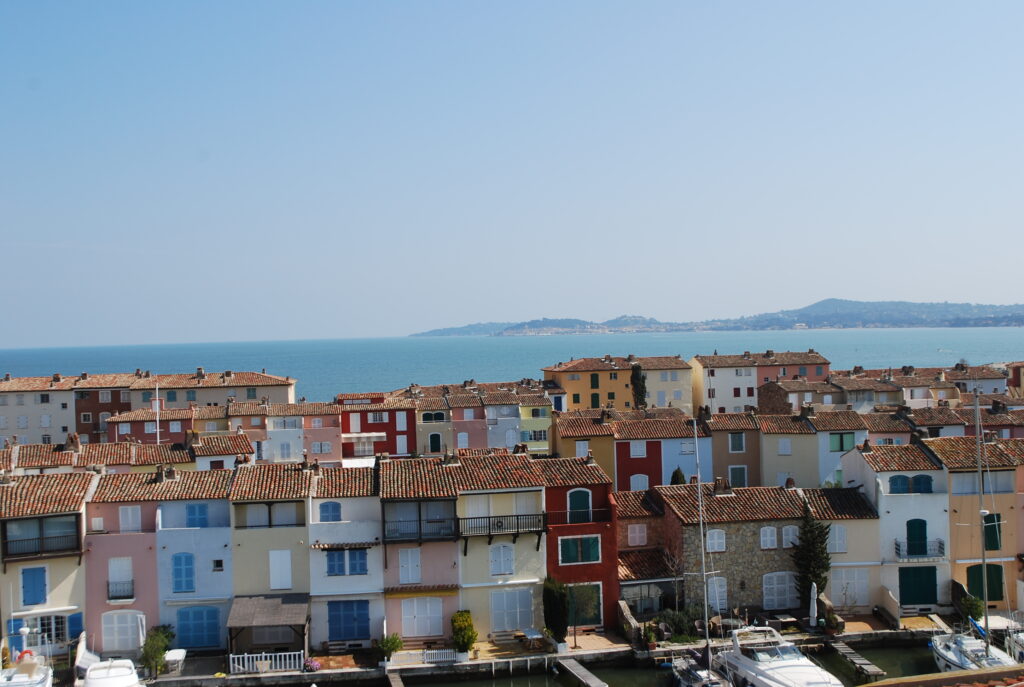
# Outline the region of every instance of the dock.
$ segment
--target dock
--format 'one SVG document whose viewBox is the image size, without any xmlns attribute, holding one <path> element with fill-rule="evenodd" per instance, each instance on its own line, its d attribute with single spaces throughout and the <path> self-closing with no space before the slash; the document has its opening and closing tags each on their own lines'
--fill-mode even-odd
<svg viewBox="0 0 1024 687">
<path fill-rule="evenodd" d="M 830 644 L 841 657 L 848 661 L 854 668 L 858 674 L 866 677 L 868 682 L 872 682 L 883 679 L 888 675 L 884 671 L 865 659 L 849 647 L 845 642 L 835 641 Z"/>
<path fill-rule="evenodd" d="M 608 684 L 598 678 L 574 659 L 561 659 L 556 663 L 560 669 L 571 675 L 576 685 L 583 687 L 608 687 Z"/>
</svg>

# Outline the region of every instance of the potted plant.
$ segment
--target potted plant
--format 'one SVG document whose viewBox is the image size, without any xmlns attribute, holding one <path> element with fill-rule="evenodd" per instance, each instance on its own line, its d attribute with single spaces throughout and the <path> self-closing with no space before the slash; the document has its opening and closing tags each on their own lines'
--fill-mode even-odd
<svg viewBox="0 0 1024 687">
<path fill-rule="evenodd" d="M 649 650 L 654 650 L 657 648 L 657 644 L 653 627 L 649 622 L 644 627 L 643 636 Z"/>
<path fill-rule="evenodd" d="M 396 632 L 381 638 L 378 642 L 377 647 L 383 656 L 383 660 L 380 665 L 386 668 L 387 664 L 390 660 L 393 653 L 402 649 L 403 645 L 402 639 Z"/>
<path fill-rule="evenodd" d="M 833 636 L 837 634 L 840 628 L 840 619 L 834 611 L 829 611 L 825 618 L 825 623 L 824 627 L 826 635 Z"/>
<path fill-rule="evenodd" d="M 469 652 L 477 640 L 478 634 L 473 624 L 470 610 L 458 610 L 451 616 L 452 635 L 456 651 L 456 661 L 461 662 L 469 660 Z"/>
<path fill-rule="evenodd" d="M 304 672 L 317 672 L 322 668 L 321 663 L 312 657 L 309 657 L 304 660 L 303 667 Z"/>
</svg>

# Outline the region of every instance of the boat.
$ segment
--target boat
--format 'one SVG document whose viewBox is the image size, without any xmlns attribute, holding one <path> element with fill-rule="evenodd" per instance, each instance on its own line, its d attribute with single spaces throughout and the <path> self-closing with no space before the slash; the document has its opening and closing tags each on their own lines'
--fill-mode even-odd
<svg viewBox="0 0 1024 687">
<path fill-rule="evenodd" d="M 805 656 L 795 644 L 784 639 L 778 631 L 771 627 L 755 627 L 751 626 L 730 631 L 732 647 L 714 655 L 712 665 L 725 675 L 735 687 L 844 687 L 839 680 Z"/>
<path fill-rule="evenodd" d="M 983 640 L 965 631 L 940 634 L 933 637 L 931 645 L 937 666 L 941 672 L 993 668 L 1016 665 L 1017 661 L 1004 651 L 989 645 Z"/>
<path fill-rule="evenodd" d="M 21 651 L 12 667 L 0 670 L 0 685 L 15 685 L 19 687 L 52 687 L 53 681 L 53 669 L 44 655 L 36 655 L 31 650 Z"/>
<path fill-rule="evenodd" d="M 86 636 L 84 632 L 79 637 L 76 651 L 75 670 L 75 687 L 141 687 L 141 682 L 133 662 L 129 659 L 115 659 L 103 660 L 95 653 L 89 650 L 86 645 Z"/>
<path fill-rule="evenodd" d="M 707 666 L 706 657 L 701 657 L 696 651 L 673 658 L 671 665 L 673 676 L 672 687 L 731 687 L 731 683 L 721 674 Z"/>
</svg>

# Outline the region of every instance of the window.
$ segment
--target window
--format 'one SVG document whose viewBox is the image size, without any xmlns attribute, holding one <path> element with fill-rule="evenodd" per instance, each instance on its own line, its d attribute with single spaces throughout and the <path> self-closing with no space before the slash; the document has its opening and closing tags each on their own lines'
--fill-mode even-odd
<svg viewBox="0 0 1024 687">
<path fill-rule="evenodd" d="M 118 423 L 118 431 L 117 429 L 119 435 L 126 435 L 130 433 L 130 423 Z"/>
<path fill-rule="evenodd" d="M 23 620 L 16 619 L 18 623 L 22 623 L 34 633 L 38 632 L 39 636 L 46 638 L 51 644 L 65 642 L 68 638 L 68 626 L 73 627 L 78 633 L 73 637 L 77 638 L 82 628 L 82 613 L 76 613 L 69 616 L 59 615 L 47 615 L 27 617 Z M 20 650 L 14 646 L 20 646 L 21 638 L 19 635 L 16 640 L 12 637 L 7 640 L 14 650 Z M 11 620 L 8 620 L 8 628 L 11 629 Z"/>
<path fill-rule="evenodd" d="M 410 584 L 421 582 L 420 548 L 405 548 L 399 550 L 399 580 L 401 584 Z"/>
<path fill-rule="evenodd" d="M 535 430 L 531 432 L 531 441 L 547 441 L 548 437 L 548 430 Z"/>
<path fill-rule="evenodd" d="M 432 636 L 443 636 L 443 620 L 441 599 L 437 597 L 414 597 L 402 600 L 402 618 L 401 635 L 409 637 Z"/>
<path fill-rule="evenodd" d="M 533 623 L 533 601 L 531 591 L 528 587 L 508 590 L 492 591 L 490 595 L 491 629 L 496 632 L 509 632 L 531 627 Z"/>
<path fill-rule="evenodd" d="M 514 571 L 514 546 L 507 544 L 497 544 L 489 547 L 489 559 L 490 575 L 494 576 L 503 575 L 511 575 Z"/>
<path fill-rule="evenodd" d="M 212 572 L 219 572 L 224 571 L 224 559 L 213 559 L 212 564 Z"/>
<path fill-rule="evenodd" d="M 0 395 L 0 406 L 7 406 L 8 404 L 8 396 L 6 395 Z"/>
<path fill-rule="evenodd" d="M 709 552 L 724 552 L 726 549 L 726 535 L 724 530 L 720 529 L 709 529 L 706 534 L 706 550 Z"/>
<path fill-rule="evenodd" d="M 798 375 L 804 377 L 806 377 L 807 373 L 807 367 L 805 366 L 799 366 L 798 371 Z"/>
<path fill-rule="evenodd" d="M 317 454 L 330 454 L 332 451 L 332 442 L 313 442 L 311 445 L 312 453 Z"/>
<path fill-rule="evenodd" d="M 571 373 L 566 377 L 570 381 L 579 381 L 581 376 L 577 373 Z"/>
<path fill-rule="evenodd" d="M 328 641 L 340 641 L 366 639 L 370 637 L 369 601 L 365 600 L 351 600 L 347 601 L 328 601 Z"/>
<path fill-rule="evenodd" d="M 7 429 L 8 427 L 8 421 L 6 416 L 0 416 L 0 429 Z"/>
<path fill-rule="evenodd" d="M 426 423 L 435 422 L 444 422 L 445 418 L 443 412 L 427 412 L 422 414 L 422 422 Z"/>
<path fill-rule="evenodd" d="M 216 607 L 208 606 L 195 606 L 197 607 L 178 608 L 177 613 L 177 642 L 179 647 L 184 648 L 216 647 L 221 645 L 221 632 L 219 618 L 219 611 Z"/>
<path fill-rule="evenodd" d="M 601 404 L 600 399 L 600 393 L 592 393 L 590 396 L 590 408 L 600 408 Z"/>
<path fill-rule="evenodd" d="M 246 396 L 247 400 L 257 400 L 257 389 L 253 387 L 248 387 L 250 388 L 246 388 Z"/>
<path fill-rule="evenodd" d="M 318 417 L 311 419 L 311 428 L 319 429 L 323 427 L 323 419 Z"/>
<path fill-rule="evenodd" d="M 49 428 L 51 424 L 51 415 L 45 414 L 40 416 L 40 425 L 39 423 L 40 428 Z"/>
<path fill-rule="evenodd" d="M 727 582 L 725 577 L 709 577 L 707 584 L 707 595 L 708 603 L 718 614 L 728 610 L 728 605 Z"/>
<path fill-rule="evenodd" d="M 103 648 L 105 652 L 118 651 L 134 651 L 140 648 L 140 628 L 145 628 L 145 616 L 137 611 L 113 611 L 102 614 L 102 628 Z"/>
<path fill-rule="evenodd" d="M 169 402 L 177 402 L 177 391 L 171 390 L 166 392 L 166 400 Z"/>
<path fill-rule="evenodd" d="M 681 390 L 677 389 L 673 391 L 673 400 L 682 400 L 683 396 Z"/>
<path fill-rule="evenodd" d="M 38 395 L 38 404 L 50 404 L 50 394 L 46 393 L 43 393 Z"/>
<path fill-rule="evenodd" d="M 628 524 L 627 540 L 629 546 L 644 546 L 647 542 L 647 528 L 646 524 Z"/>
<path fill-rule="evenodd" d="M 252 416 L 250 419 L 250 426 L 260 426 L 261 422 L 261 418 L 257 416 Z"/>
<path fill-rule="evenodd" d="M 370 412 L 368 422 L 377 424 L 382 423 L 386 423 L 388 420 L 388 414 L 385 412 Z M 470 416 L 465 419 L 472 419 L 472 408 L 467 410 Z"/>
<path fill-rule="evenodd" d="M 47 595 L 46 572 L 46 567 L 34 567 L 32 568 L 23 568 L 21 572 L 22 606 L 28 606 L 37 605 L 45 603 Z"/>
<path fill-rule="evenodd" d="M 569 524 L 591 522 L 592 518 L 592 492 L 588 489 L 582 488 L 579 488 L 568 491 L 567 502 L 569 514 Z"/>
<path fill-rule="evenodd" d="M 589 440 L 575 440 L 575 453 L 574 455 L 578 457 L 587 455 L 589 450 Z"/>
<path fill-rule="evenodd" d="M 52 443 L 52 439 L 51 435 L 47 434 L 43 434 L 42 436 L 41 434 L 41 443 L 45 445 L 48 445 Z"/>
<path fill-rule="evenodd" d="M 580 404 L 581 402 L 581 398 L 579 393 L 576 393 L 572 394 L 572 403 L 575 404 Z"/>
<path fill-rule="evenodd" d="M 590 388 L 595 389 L 599 388 L 599 373 L 590 373 Z"/>
<path fill-rule="evenodd" d="M 631 440 L 629 443 L 630 457 L 646 457 L 646 442 L 642 440 Z"/>
<path fill-rule="evenodd" d="M 799 527 L 794 525 L 791 525 L 782 527 L 782 532 L 783 548 L 791 548 L 795 546 L 799 539 Z"/>
<path fill-rule="evenodd" d="M 710 377 L 714 377 L 715 375 L 715 370 L 713 369 L 709 369 L 708 372 L 708 376 Z"/>
<path fill-rule="evenodd" d="M 745 452 L 745 436 L 744 432 L 729 432 L 729 453 L 740 453 Z"/>
<path fill-rule="evenodd" d="M 360 575 L 366 575 L 368 571 L 366 549 L 350 549 L 350 550 L 325 551 L 326 559 L 327 576 Z"/>
<path fill-rule="evenodd" d="M 328 501 L 320 503 L 319 510 L 320 522 L 341 522 L 341 504 L 337 501 Z"/>
<path fill-rule="evenodd" d="M 141 507 L 136 505 L 134 506 L 123 506 L 119 507 L 119 532 L 124 533 L 141 532 Z"/>
<path fill-rule="evenodd" d="M 1001 549 L 1001 521 L 999 513 L 989 513 L 984 516 L 984 543 L 986 551 L 992 551 Z"/>
<path fill-rule="evenodd" d="M 25 405 L 24 400 L 24 394 L 16 394 L 15 398 L 16 402 L 16 405 L 21 406 Z"/>
<path fill-rule="evenodd" d="M 787 374 L 787 368 L 785 367 L 781 367 L 780 370 L 780 376 L 785 377 Z"/>
<path fill-rule="evenodd" d="M 457 448 L 469 448 L 469 434 L 465 432 L 459 432 L 456 437 L 457 441 Z"/>
<path fill-rule="evenodd" d="M 747 387 L 746 390 L 746 396 L 749 397 L 753 397 L 755 392 L 754 387 Z"/>
<path fill-rule="evenodd" d="M 847 550 L 847 531 L 845 525 L 832 524 L 829 530 L 827 548 L 829 553 L 845 553 Z"/>
<path fill-rule="evenodd" d="M 760 529 L 760 545 L 761 549 L 773 549 L 777 548 L 777 528 L 772 526 L 765 526 Z"/>
<path fill-rule="evenodd" d="M 787 438 L 778 438 L 778 455 L 792 455 L 791 439 Z"/>
<path fill-rule="evenodd" d="M 196 401 L 197 396 L 195 390 L 186 390 L 186 401 Z"/>
<path fill-rule="evenodd" d="M 119 398 L 120 402 L 125 403 L 130 402 L 130 390 L 121 390 L 119 393 Z"/>
<path fill-rule="evenodd" d="M 736 368 L 735 371 L 736 376 L 738 377 L 742 376 L 742 369 L 740 368 Z"/>
<path fill-rule="evenodd" d="M 730 485 L 736 487 L 744 487 L 748 486 L 747 479 L 747 466 L 743 465 L 731 465 L 729 468 L 729 477 Z"/>
<path fill-rule="evenodd" d="M 661 382 L 665 382 L 669 381 L 669 375 L 667 371 L 664 371 L 660 372 L 660 380 Z"/>
<path fill-rule="evenodd" d="M 733 396 L 736 397 L 740 397 L 741 395 L 741 388 L 737 387 L 733 387 Z"/>
<path fill-rule="evenodd" d="M 615 393 L 613 392 L 608 392 L 607 395 L 608 400 L 615 400 Z"/>
<path fill-rule="evenodd" d="M 536 418 L 541 418 L 548 417 L 548 412 L 546 408 L 531 408 L 531 417 Z"/>
<path fill-rule="evenodd" d="M 823 366 L 816 366 L 815 370 L 815 374 L 818 376 L 822 376 L 824 374 L 823 371 Z"/>
<path fill-rule="evenodd" d="M 208 527 L 208 504 L 204 503 L 188 503 L 186 506 L 186 527 L 191 528 L 204 528 Z"/>
<path fill-rule="evenodd" d="M 92 413 L 86 412 L 80 413 L 80 421 L 83 423 L 92 423 Z"/>
<path fill-rule="evenodd" d="M 290 442 L 281 442 L 279 446 L 279 459 L 287 460 L 291 458 L 291 451 Z"/>
<path fill-rule="evenodd" d="M 643 491 L 648 489 L 649 485 L 649 479 L 646 474 L 638 473 L 630 476 L 629 482 L 631 491 Z"/>
<path fill-rule="evenodd" d="M 708 399 L 715 398 L 715 391 L 717 391 L 713 388 L 708 388 L 707 391 L 707 395 Z"/>
<path fill-rule="evenodd" d="M 854 445 L 854 432 L 843 432 L 841 433 L 832 433 L 829 435 L 830 441 L 830 451 L 835 452 L 843 452 L 851 450 Z"/>
<path fill-rule="evenodd" d="M 905 494 L 910 493 L 910 479 L 905 475 L 894 475 L 889 478 L 889 494 Z"/>
<path fill-rule="evenodd" d="M 172 556 L 172 571 L 173 593 L 186 593 L 195 591 L 195 579 L 194 556 L 190 553 L 177 553 Z"/>
<path fill-rule="evenodd" d="M 800 606 L 799 596 L 796 585 L 796 576 L 794 572 L 785 571 L 765 574 L 762 579 L 763 606 L 767 610 L 793 609 Z"/>
<path fill-rule="evenodd" d="M 170 433 L 180 433 L 182 430 L 182 426 L 180 421 L 171 421 L 168 428 Z"/>
<path fill-rule="evenodd" d="M 145 422 L 144 430 L 146 434 L 151 434 L 156 433 L 157 429 L 157 424 L 154 420 L 154 422 Z"/>
<path fill-rule="evenodd" d="M 111 403 L 111 390 L 100 390 L 98 393 L 99 403 Z"/>
<path fill-rule="evenodd" d="M 915 475 L 911 480 L 911 491 L 914 493 L 932 493 L 932 477 L 928 475 Z"/>
<path fill-rule="evenodd" d="M 28 416 L 17 416 L 17 429 L 28 429 Z"/>
<path fill-rule="evenodd" d="M 144 403 L 151 403 L 153 396 L 153 392 L 149 391 L 143 391 L 141 395 L 142 401 Z"/>
<path fill-rule="evenodd" d="M 600 535 L 571 537 L 559 537 L 559 564 L 564 565 L 601 562 L 600 550 Z"/>
<path fill-rule="evenodd" d="M 612 372 L 609 374 L 609 378 L 612 380 L 616 380 L 618 379 L 617 372 Z"/>
</svg>

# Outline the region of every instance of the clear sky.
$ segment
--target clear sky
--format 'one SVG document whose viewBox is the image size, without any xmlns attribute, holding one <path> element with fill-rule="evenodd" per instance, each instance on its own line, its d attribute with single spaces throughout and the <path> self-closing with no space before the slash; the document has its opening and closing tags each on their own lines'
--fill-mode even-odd
<svg viewBox="0 0 1024 687">
<path fill-rule="evenodd" d="M 741 315 L 805 305 L 824 297 L 1019 303 L 1024 207 L 1024 3 L 911 1 L 799 2 L 433 2 L 57 2 L 0 2 L 0 238 L 3 347 L 401 335 L 434 327 L 549 316 L 600 320 L 626 313 L 676 321 Z"/>
</svg>

